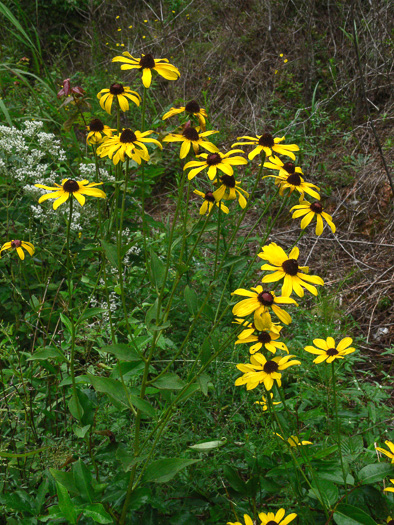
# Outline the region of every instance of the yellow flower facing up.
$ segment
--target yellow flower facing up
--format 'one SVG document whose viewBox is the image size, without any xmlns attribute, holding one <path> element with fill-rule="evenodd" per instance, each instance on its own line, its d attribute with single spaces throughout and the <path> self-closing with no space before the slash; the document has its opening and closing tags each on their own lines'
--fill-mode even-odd
<svg viewBox="0 0 394 525">
<path fill-rule="evenodd" d="M 234 175 L 227 175 L 225 174 L 220 176 L 218 180 L 212 181 L 216 184 L 222 183 L 219 187 L 214 193 L 215 198 L 218 200 L 236 200 L 238 194 L 238 201 L 241 207 L 241 208 L 245 208 L 247 204 L 247 199 L 249 195 L 247 191 L 240 188 L 240 182 L 235 180 Z"/>
<path fill-rule="evenodd" d="M 199 134 L 199 129 L 191 126 L 188 123 L 184 128 L 183 133 L 181 134 L 172 133 L 163 138 L 163 142 L 183 142 L 180 151 L 180 158 L 182 159 L 187 156 L 192 145 L 195 154 L 199 153 L 199 148 L 201 147 L 212 153 L 219 152 L 218 148 L 213 143 L 204 140 L 204 138 L 213 134 L 218 133 L 218 131 L 206 131 Z"/>
<path fill-rule="evenodd" d="M 389 492 L 393 492 L 394 494 L 394 486 L 392 487 L 386 487 L 384 490 L 384 491 Z M 394 483 L 394 479 L 390 479 L 390 481 L 393 485 Z M 389 520 L 388 523 L 390 523 Z"/>
<path fill-rule="evenodd" d="M 125 62 L 121 67 L 122 70 L 137 69 L 142 71 L 142 82 L 145 88 L 149 88 L 152 80 L 152 71 L 156 71 L 159 75 L 168 80 L 172 80 L 173 81 L 178 79 L 180 75 L 179 71 L 176 67 L 169 63 L 168 59 L 155 59 L 152 54 L 149 53 L 145 55 L 143 53 L 139 59 L 134 57 L 128 52 L 126 51 L 121 54 L 124 56 L 117 56 L 112 59 L 112 62 Z"/>
<path fill-rule="evenodd" d="M 376 447 L 376 449 L 391 459 L 391 463 L 393 463 L 394 465 L 394 443 L 387 440 L 386 439 L 385 444 L 389 449 L 389 450 L 383 449 L 385 448 Z"/>
<path fill-rule="evenodd" d="M 253 521 L 251 517 L 250 519 L 250 516 L 246 514 L 245 513 L 243 517 L 244 519 L 244 523 L 238 522 L 227 522 L 227 525 L 253 525 Z"/>
<path fill-rule="evenodd" d="M 318 356 L 313 362 L 317 364 L 324 362 L 331 363 L 336 359 L 344 359 L 344 356 L 354 352 L 355 348 L 349 347 L 353 342 L 352 338 L 348 337 L 345 338 L 340 341 L 336 347 L 335 341 L 332 337 L 328 337 L 326 340 L 322 339 L 314 339 L 313 342 L 316 347 L 311 346 L 307 346 L 303 349 L 310 353 L 314 354 Z"/>
<path fill-rule="evenodd" d="M 292 216 L 293 219 L 303 217 L 301 224 L 301 229 L 305 229 L 316 216 L 316 228 L 315 232 L 318 237 L 323 233 L 324 224 L 323 223 L 323 218 L 324 218 L 334 234 L 336 230 L 336 225 L 332 222 L 332 217 L 324 211 L 323 207 L 319 201 L 314 202 L 311 204 L 306 201 L 302 201 L 301 203 L 291 208 L 290 212 L 295 210 Z"/>
<path fill-rule="evenodd" d="M 106 194 L 100 189 L 94 187 L 103 183 L 89 183 L 89 180 L 76 181 L 72 179 L 63 179 L 61 185 L 56 184 L 56 187 L 51 187 L 40 184 L 35 184 L 36 187 L 48 190 L 51 192 L 41 196 L 38 201 L 40 203 L 49 199 L 56 199 L 53 204 L 53 209 L 56 210 L 59 206 L 67 201 L 70 195 L 74 196 L 82 207 L 85 203 L 85 195 L 102 198 L 106 198 Z"/>
<path fill-rule="evenodd" d="M 285 441 L 289 442 L 288 443 L 291 447 L 295 447 L 303 445 L 308 445 L 313 443 L 309 441 L 300 441 L 298 437 L 294 435 L 290 436 L 286 441 L 280 434 L 276 433 L 274 434 L 279 437 L 281 440 Z"/>
<path fill-rule="evenodd" d="M 262 396 L 262 401 L 255 401 L 255 405 L 256 404 L 262 405 L 262 409 L 263 411 L 267 411 L 269 407 L 269 405 L 265 396 Z M 282 403 L 280 402 L 276 402 L 272 401 L 274 396 L 273 393 L 269 393 L 272 405 L 279 405 Z"/>
<path fill-rule="evenodd" d="M 269 133 L 265 133 L 260 136 L 246 136 L 238 137 L 237 140 L 246 140 L 246 141 L 234 143 L 232 147 L 243 145 L 257 145 L 248 155 L 249 160 L 252 160 L 263 151 L 267 157 L 271 156 L 273 151 L 274 152 L 285 155 L 295 160 L 295 156 L 293 151 L 299 151 L 299 147 L 294 144 L 280 144 L 286 137 L 275 138 Z"/>
<path fill-rule="evenodd" d="M 200 208 L 199 213 L 201 215 L 209 214 L 215 204 L 225 213 L 228 214 L 230 209 L 226 206 L 220 201 L 216 201 L 214 194 L 210 191 L 204 193 L 198 190 L 194 190 L 194 193 L 202 197 L 205 200 Z"/>
<path fill-rule="evenodd" d="M 107 137 L 111 137 L 114 130 L 108 126 L 103 124 L 100 119 L 93 119 L 87 127 L 88 134 L 86 139 L 89 144 L 97 144 L 101 142 L 107 138 Z"/>
<path fill-rule="evenodd" d="M 254 325 L 259 330 L 265 326 L 264 316 L 269 315 L 269 307 L 273 311 L 282 322 L 286 324 L 290 324 L 292 319 L 290 315 L 277 305 L 280 304 L 297 304 L 295 300 L 289 297 L 276 297 L 274 291 L 264 291 L 262 286 L 258 285 L 256 288 L 252 287 L 251 291 L 244 289 L 237 289 L 231 294 L 247 297 L 247 299 L 242 300 L 233 307 L 232 311 L 235 316 L 244 317 L 248 316 L 254 313 Z"/>
<path fill-rule="evenodd" d="M 215 153 L 198 155 L 198 158 L 203 158 L 203 161 L 198 161 L 194 160 L 189 162 L 184 166 L 184 170 L 192 168 L 188 174 L 188 179 L 191 180 L 204 169 L 208 169 L 207 173 L 210 180 L 214 180 L 217 175 L 217 171 L 218 169 L 224 173 L 231 176 L 234 172 L 232 166 L 237 165 L 246 165 L 248 161 L 244 158 L 239 156 L 231 157 L 234 153 L 239 152 L 243 153 L 243 150 L 233 150 L 225 154 L 219 152 Z"/>
<path fill-rule="evenodd" d="M 198 118 L 198 120 L 202 130 L 205 130 L 206 120 L 205 120 L 208 116 L 206 110 L 200 107 L 197 101 L 192 100 L 184 106 L 177 108 L 172 107 L 168 112 L 163 115 L 162 120 L 165 120 L 177 114 L 181 114 L 181 113 L 185 112 Z"/>
<path fill-rule="evenodd" d="M 266 324 L 263 330 L 253 330 L 252 334 L 245 337 L 241 337 L 247 331 L 245 330 L 239 335 L 235 344 L 254 343 L 249 349 L 250 353 L 253 354 L 260 350 L 263 347 L 271 353 L 275 354 L 277 349 L 283 350 L 288 353 L 289 353 L 287 346 L 283 342 L 277 341 L 280 337 L 279 333 L 282 327 L 273 324 L 270 319 L 268 320 L 267 317 L 263 317 L 264 321 L 269 320 Z"/>
<path fill-rule="evenodd" d="M 316 287 L 311 284 L 324 285 L 324 281 L 320 277 L 303 273 L 309 271 L 308 267 L 299 266 L 297 260 L 299 256 L 299 251 L 298 247 L 294 247 L 288 257 L 282 248 L 275 243 L 272 243 L 267 246 L 264 246 L 258 256 L 262 259 L 267 261 L 271 264 L 265 264 L 260 268 L 265 271 L 273 271 L 275 272 L 262 278 L 262 283 L 272 283 L 284 279 L 282 289 L 282 295 L 286 296 L 290 296 L 293 290 L 300 297 L 304 296 L 304 287 L 314 295 L 318 293 Z"/>
<path fill-rule="evenodd" d="M 133 102 L 138 106 L 140 105 L 141 97 L 137 92 L 131 90 L 130 87 L 125 87 L 121 84 L 117 83 L 113 83 L 109 89 L 104 89 L 100 91 L 97 95 L 100 105 L 107 113 L 111 114 L 111 110 L 114 98 L 116 98 L 119 104 L 120 109 L 124 112 L 129 110 L 129 99 Z"/>
<path fill-rule="evenodd" d="M 276 357 L 271 360 L 267 360 L 263 354 L 257 353 L 250 357 L 250 364 L 236 364 L 237 368 L 245 374 L 235 381 L 235 386 L 246 385 L 247 391 L 256 388 L 261 383 L 263 383 L 267 391 L 271 390 L 275 380 L 280 388 L 281 385 L 281 380 L 282 374 L 278 371 L 282 371 L 292 366 L 301 364 L 301 362 L 297 360 L 289 360 L 296 356 L 292 355 L 288 355 L 283 357 Z"/>
<path fill-rule="evenodd" d="M 32 243 L 25 241 L 17 240 L 14 240 L 4 243 L 0 249 L 0 255 L 2 251 L 16 249 L 18 255 L 21 260 L 24 260 L 25 256 L 23 249 L 24 249 L 31 255 L 29 256 L 33 256 L 35 249 Z"/>
<path fill-rule="evenodd" d="M 267 514 L 263 513 L 258 514 L 261 521 L 261 525 L 287 525 L 297 517 L 296 513 L 289 514 L 286 518 L 285 515 L 286 511 L 282 507 L 276 514 L 272 512 L 268 512 Z"/>
<path fill-rule="evenodd" d="M 275 178 L 275 184 L 280 186 L 280 195 L 283 196 L 285 189 L 290 189 L 290 195 L 294 191 L 298 191 L 302 197 L 307 193 L 316 199 L 320 199 L 320 195 L 315 189 L 319 191 L 319 188 L 314 184 L 305 182 L 301 176 L 302 172 L 301 168 L 295 166 L 294 163 L 290 162 L 283 163 L 279 158 L 274 156 L 269 159 L 269 162 L 264 163 L 264 166 L 273 169 L 279 170 L 279 175 L 268 175 L 263 177 L 263 179 L 268 178 Z"/>
<path fill-rule="evenodd" d="M 138 130 L 134 131 L 128 128 L 123 130 L 121 134 L 107 138 L 97 149 L 97 154 L 101 157 L 107 156 L 112 160 L 115 165 L 120 161 L 125 162 L 125 154 L 127 156 L 139 164 L 141 164 L 141 160 L 149 161 L 150 158 L 148 150 L 145 143 L 151 143 L 155 144 L 162 150 L 162 144 L 157 140 L 150 137 L 153 132 L 152 130 L 146 131 L 142 133 Z"/>
</svg>

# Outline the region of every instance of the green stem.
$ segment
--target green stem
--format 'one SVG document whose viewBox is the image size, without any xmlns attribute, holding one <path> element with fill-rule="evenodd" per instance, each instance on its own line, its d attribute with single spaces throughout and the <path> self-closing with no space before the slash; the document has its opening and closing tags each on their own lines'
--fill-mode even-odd
<svg viewBox="0 0 394 525">
<path fill-rule="evenodd" d="M 218 257 L 220 246 L 220 239 L 221 219 L 221 207 L 219 207 L 218 215 L 217 228 L 217 234 L 216 245 L 215 258 L 214 265 L 213 280 L 217 279 L 216 278 L 217 270 Z"/>
<path fill-rule="evenodd" d="M 344 464 L 342 451 L 341 446 L 341 438 L 339 421 L 338 414 L 336 387 L 335 371 L 334 360 L 331 364 L 332 378 L 333 392 L 334 402 L 335 416 L 336 424 L 337 442 L 339 451 L 341 466 L 345 488 L 346 494 L 346 503 L 347 501 L 347 484 L 346 480 L 347 478 Z"/>
<path fill-rule="evenodd" d="M 124 187 L 123 191 L 121 209 L 119 223 L 118 227 L 117 242 L 117 250 L 118 270 L 122 304 L 124 313 L 127 331 L 131 338 L 131 332 L 130 325 L 128 319 L 128 314 L 127 310 L 125 294 L 123 276 L 122 253 L 122 241 L 123 225 L 125 206 L 125 202 L 127 190 L 127 183 L 129 168 L 129 159 L 127 156 L 126 160 L 126 164 L 124 182 Z"/>
</svg>

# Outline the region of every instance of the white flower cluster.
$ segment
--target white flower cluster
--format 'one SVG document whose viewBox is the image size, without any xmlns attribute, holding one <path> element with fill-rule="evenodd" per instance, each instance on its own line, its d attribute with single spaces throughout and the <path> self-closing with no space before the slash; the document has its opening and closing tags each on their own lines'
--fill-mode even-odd
<svg viewBox="0 0 394 525">
<path fill-rule="evenodd" d="M 109 323 L 108 304 L 106 301 L 100 301 L 95 298 L 92 298 L 90 304 L 92 308 L 99 307 L 105 309 L 106 311 L 102 313 L 104 323 Z M 119 295 L 115 292 L 109 292 L 109 310 L 113 313 L 120 308 L 120 299 Z"/>
<path fill-rule="evenodd" d="M 86 178 L 90 181 L 96 181 L 96 168 L 94 163 L 82 164 L 82 162 L 79 166 L 79 171 L 82 179 Z M 99 170 L 99 178 L 101 182 L 114 182 L 116 178 L 112 175 L 110 175 L 108 171 L 100 167 Z"/>
</svg>

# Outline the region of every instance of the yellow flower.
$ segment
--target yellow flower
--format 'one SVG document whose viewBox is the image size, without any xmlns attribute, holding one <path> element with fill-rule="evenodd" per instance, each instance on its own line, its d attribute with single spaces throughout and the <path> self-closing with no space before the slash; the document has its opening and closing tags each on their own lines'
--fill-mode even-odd
<svg viewBox="0 0 394 525">
<path fill-rule="evenodd" d="M 243 145 L 256 145 L 256 148 L 249 153 L 248 158 L 251 160 L 263 151 L 264 151 L 266 157 L 271 156 L 273 151 L 288 156 L 294 160 L 295 160 L 295 155 L 291 152 L 300 150 L 298 146 L 294 144 L 284 145 L 278 144 L 285 139 L 285 137 L 275 138 L 269 133 L 265 133 L 260 136 L 253 137 L 247 136 L 238 137 L 237 140 L 247 139 L 247 142 L 238 142 L 233 144 L 232 147 Z"/>
<path fill-rule="evenodd" d="M 269 313 L 269 308 L 272 308 L 273 311 L 282 322 L 286 324 L 291 324 L 291 316 L 277 305 L 280 304 L 297 304 L 295 300 L 289 297 L 276 297 L 274 292 L 264 291 L 262 286 L 258 285 L 256 288 L 252 287 L 251 291 L 244 289 L 238 289 L 231 293 L 234 295 L 238 295 L 247 297 L 247 299 L 242 300 L 233 307 L 232 312 L 235 316 L 244 317 L 248 316 L 254 313 L 254 324 L 257 329 L 261 329 L 265 325 L 266 319 L 264 319 Z"/>
<path fill-rule="evenodd" d="M 260 269 L 265 270 L 273 271 L 275 272 L 262 278 L 262 283 L 269 283 L 278 281 L 283 278 L 282 294 L 285 296 L 290 296 L 293 290 L 300 297 L 304 296 L 303 286 L 314 295 L 318 293 L 316 287 L 308 283 L 313 283 L 319 285 L 324 285 L 324 281 L 319 277 L 300 272 L 309 272 L 309 267 L 299 266 L 297 260 L 299 256 L 299 251 L 298 247 L 294 247 L 288 257 L 282 248 L 275 243 L 272 243 L 262 248 L 262 252 L 258 254 L 260 258 L 269 262 L 271 264 L 264 264 Z"/>
<path fill-rule="evenodd" d="M 199 214 L 202 215 L 210 213 L 215 203 L 224 213 L 228 214 L 229 210 L 227 206 L 225 206 L 222 202 L 215 199 L 214 194 L 210 191 L 204 193 L 198 190 L 194 190 L 194 193 L 204 198 L 204 201 L 200 209 Z"/>
<path fill-rule="evenodd" d="M 136 130 L 135 132 L 128 128 L 123 130 L 121 134 L 106 139 L 104 143 L 99 146 L 96 153 L 101 157 L 107 156 L 113 161 L 115 165 L 120 161 L 125 162 L 125 154 L 139 164 L 141 164 L 141 160 L 149 161 L 150 157 L 147 148 L 144 143 L 153 143 L 162 149 L 161 142 L 148 136 L 154 132 L 152 130 L 146 131 L 142 133 Z"/>
<path fill-rule="evenodd" d="M 252 343 L 256 343 L 249 348 L 250 353 L 253 354 L 258 351 L 264 346 L 266 350 L 270 351 L 271 353 L 275 354 L 277 349 L 281 349 L 288 353 L 289 353 L 287 346 L 282 342 L 277 341 L 280 337 L 279 333 L 282 327 L 274 324 L 268 316 L 267 316 L 262 319 L 265 324 L 262 329 L 258 330 L 256 335 L 252 332 L 250 335 L 244 336 L 246 330 L 245 330 L 239 334 L 238 339 L 234 344 Z"/>
<path fill-rule="evenodd" d="M 244 517 L 244 524 L 247 525 L 253 525 L 253 522 L 249 515 L 245 514 L 244 513 L 243 519 Z M 243 525 L 243 524 L 237 521 L 238 522 L 227 522 L 227 525 Z"/>
<path fill-rule="evenodd" d="M 355 348 L 349 348 L 353 341 L 353 339 L 349 337 L 342 339 L 336 347 L 335 340 L 331 337 L 327 337 L 326 341 L 325 339 L 314 339 L 313 342 L 316 347 L 311 346 L 307 346 L 303 349 L 310 353 L 318 355 L 318 356 L 313 362 L 317 364 L 324 362 L 330 363 L 337 359 L 343 359 L 345 355 L 355 352 Z"/>
<path fill-rule="evenodd" d="M 268 512 L 267 514 L 263 513 L 258 514 L 261 521 L 261 525 L 287 525 L 297 517 L 296 513 L 289 514 L 286 518 L 285 515 L 285 509 L 281 508 L 275 515 L 273 512 Z"/>
<path fill-rule="evenodd" d="M 219 180 L 215 180 L 213 184 L 219 184 L 219 181 L 222 182 L 220 186 L 214 193 L 215 198 L 218 200 L 236 200 L 238 194 L 238 201 L 241 207 L 245 208 L 247 204 L 247 200 L 245 199 L 249 197 L 248 192 L 239 187 L 241 182 L 235 180 L 234 175 L 228 175 L 224 174 L 219 177 Z"/>
<path fill-rule="evenodd" d="M 239 156 L 231 157 L 234 153 L 239 152 L 243 153 L 243 150 L 233 150 L 225 154 L 219 152 L 215 153 L 198 155 L 198 158 L 206 159 L 203 161 L 198 161 L 194 160 L 189 162 L 184 166 L 184 170 L 187 169 L 192 168 L 188 175 L 188 179 L 190 180 L 207 167 L 208 169 L 208 176 L 212 181 L 217 175 L 217 169 L 228 175 L 233 175 L 234 171 L 232 166 L 237 165 L 243 165 L 247 164 L 247 160 L 244 158 Z"/>
<path fill-rule="evenodd" d="M 296 447 L 298 446 L 312 444 L 312 442 L 308 441 L 300 441 L 298 437 L 294 435 L 291 435 L 287 440 L 287 441 L 291 447 Z M 274 434 L 284 441 L 286 441 L 280 434 L 276 433 Z"/>
<path fill-rule="evenodd" d="M 152 77 L 152 70 L 156 71 L 161 76 L 168 80 L 176 80 L 179 78 L 180 74 L 179 70 L 174 66 L 168 63 L 168 59 L 154 59 L 153 54 L 142 54 L 141 58 L 134 58 L 129 52 L 125 51 L 122 56 L 117 56 L 112 59 L 113 62 L 125 62 L 121 67 L 122 70 L 135 69 L 142 70 L 142 81 L 145 88 L 150 88 Z"/>
<path fill-rule="evenodd" d="M 106 198 L 106 194 L 101 190 L 94 187 L 103 183 L 90 183 L 86 180 L 78 181 L 71 179 L 63 179 L 61 185 L 56 184 L 56 187 L 51 187 L 40 184 L 35 184 L 36 187 L 48 190 L 52 193 L 43 194 L 37 202 L 41 203 L 46 200 L 52 198 L 56 199 L 53 204 L 53 209 L 55 210 L 62 204 L 66 202 L 71 195 L 73 195 L 82 207 L 85 203 L 85 195 L 102 198 Z"/>
<path fill-rule="evenodd" d="M 203 130 L 205 130 L 205 126 L 206 122 L 205 120 L 208 116 L 205 109 L 200 107 L 197 101 L 192 100 L 184 106 L 177 108 L 172 107 L 168 112 L 163 115 L 162 120 L 166 120 L 174 115 L 184 112 L 197 117 L 200 125 Z"/>
<path fill-rule="evenodd" d="M 250 337 L 256 329 L 254 323 L 241 318 L 237 318 L 232 322 L 245 327 L 243 331 L 238 335 L 238 339 L 244 339 Z M 269 329 L 276 334 L 279 334 L 282 327 L 277 323 L 272 323 L 270 315 L 266 314 L 262 320 L 259 330 L 263 330 L 266 326 L 271 328 Z"/>
<path fill-rule="evenodd" d="M 388 487 L 384 489 L 384 491 L 391 492 L 393 492 L 394 494 L 394 486 L 392 487 Z M 394 479 L 390 479 L 390 481 L 393 485 L 394 483 Z M 390 523 L 389 520 L 388 523 Z"/>
<path fill-rule="evenodd" d="M 332 217 L 324 211 L 323 207 L 319 201 L 314 202 L 311 204 L 306 201 L 302 201 L 301 203 L 291 208 L 290 212 L 295 210 L 291 218 L 295 219 L 304 216 L 301 222 L 301 229 L 305 229 L 313 219 L 316 216 L 316 228 L 315 232 L 318 237 L 323 233 L 324 224 L 323 223 L 323 218 L 324 218 L 334 234 L 336 230 L 336 225 L 332 222 Z"/>
<path fill-rule="evenodd" d="M 262 409 L 263 411 L 267 411 L 269 407 L 269 405 L 265 396 L 262 396 L 262 401 L 255 401 L 255 404 L 259 404 L 262 405 Z M 280 402 L 274 402 L 272 401 L 273 397 L 273 393 L 270 393 L 270 395 L 271 401 L 273 405 L 278 405 L 282 403 Z"/>
<path fill-rule="evenodd" d="M 113 129 L 106 125 L 104 125 L 100 119 L 93 119 L 87 127 L 87 129 L 89 132 L 86 139 L 89 144 L 97 144 L 103 141 L 107 137 L 112 136 Z"/>
<path fill-rule="evenodd" d="M 390 450 L 389 451 L 385 449 L 379 447 L 375 447 L 376 449 L 377 450 L 381 452 L 391 459 L 391 463 L 393 463 L 394 465 L 394 443 L 387 440 L 386 439 L 385 444 Z"/>
<path fill-rule="evenodd" d="M 213 143 L 203 140 L 203 138 L 219 132 L 213 130 L 200 133 L 198 128 L 195 128 L 187 124 L 184 129 L 182 134 L 178 134 L 174 133 L 168 135 L 164 137 L 163 142 L 183 142 L 180 151 L 180 157 L 181 159 L 185 158 L 188 154 L 190 150 L 191 146 L 193 146 L 194 153 L 197 154 L 200 146 L 208 151 L 212 153 L 220 151 Z"/>
<path fill-rule="evenodd" d="M 263 179 L 268 178 L 275 178 L 275 184 L 280 186 L 280 195 L 283 195 L 285 189 L 290 189 L 290 194 L 295 190 L 301 194 L 302 198 L 306 192 L 316 199 L 320 199 L 320 195 L 312 188 L 320 189 L 316 185 L 305 182 L 301 176 L 302 172 L 301 168 L 297 167 L 291 162 L 283 163 L 278 157 L 274 156 L 269 159 L 269 162 L 264 162 L 264 167 L 279 170 L 279 175 L 268 175 L 263 177 Z"/>
<path fill-rule="evenodd" d="M 140 105 L 141 97 L 137 92 L 131 90 L 130 87 L 125 87 L 121 84 L 117 83 L 113 83 L 109 89 L 102 89 L 97 95 L 100 105 L 107 113 L 111 114 L 111 109 L 114 98 L 116 97 L 119 104 L 120 109 L 125 112 L 129 109 L 129 103 L 128 99 L 135 103 L 138 107 Z"/>
<path fill-rule="evenodd" d="M 301 364 L 301 362 L 297 360 L 289 361 L 295 355 L 289 355 L 282 357 L 276 357 L 271 360 L 267 360 L 264 355 L 257 353 L 250 357 L 251 364 L 240 364 L 236 365 L 239 370 L 245 374 L 235 381 L 235 386 L 246 385 L 247 391 L 256 388 L 261 383 L 263 383 L 267 391 L 271 390 L 275 380 L 280 388 L 282 374 L 278 372 L 287 369 L 288 367 Z"/>
<path fill-rule="evenodd" d="M 386 523 L 389 525 L 394 525 L 394 519 L 390 516 L 388 516 Z M 392 480 L 391 480 L 392 482 L 394 481 Z M 386 488 L 385 490 L 387 490 Z M 394 492 L 394 489 L 393 490 Z"/>
<path fill-rule="evenodd" d="M 0 253 L 5 250 L 9 250 L 16 249 L 18 255 L 21 260 L 24 260 L 25 256 L 24 251 L 21 249 L 24 248 L 32 257 L 33 253 L 34 255 L 35 249 L 32 243 L 25 241 L 17 240 L 13 240 L 8 242 L 4 243 L 0 249 Z"/>
</svg>

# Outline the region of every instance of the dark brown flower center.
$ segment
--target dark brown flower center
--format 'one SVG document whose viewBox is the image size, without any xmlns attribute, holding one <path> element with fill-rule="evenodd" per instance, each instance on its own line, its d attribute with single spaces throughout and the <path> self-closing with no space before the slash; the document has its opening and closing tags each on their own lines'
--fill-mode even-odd
<svg viewBox="0 0 394 525">
<path fill-rule="evenodd" d="M 124 92 L 124 88 L 122 84 L 117 83 L 113 83 L 110 87 L 110 93 L 113 95 L 118 95 Z"/>
<path fill-rule="evenodd" d="M 97 132 L 103 131 L 104 127 L 104 125 L 100 119 L 94 119 L 90 122 L 89 127 L 90 131 Z"/>
<path fill-rule="evenodd" d="M 151 69 L 155 67 L 155 61 L 152 55 L 153 54 L 148 53 L 141 58 L 139 64 L 141 68 L 147 68 Z"/>
<path fill-rule="evenodd" d="M 274 145 L 274 140 L 271 134 L 269 133 L 264 133 L 259 139 L 258 144 L 261 146 L 272 148 Z"/>
<path fill-rule="evenodd" d="M 200 107 L 197 101 L 193 100 L 189 102 L 188 102 L 185 107 L 185 111 L 191 114 L 198 113 L 200 112 Z"/>
<path fill-rule="evenodd" d="M 221 163 L 222 159 L 220 155 L 218 153 L 209 154 L 206 161 L 209 166 L 216 165 L 220 163 Z"/>
<path fill-rule="evenodd" d="M 283 169 L 285 169 L 289 174 L 293 174 L 295 171 L 295 166 L 293 162 L 287 162 L 283 165 Z"/>
<path fill-rule="evenodd" d="M 292 173 L 287 179 L 287 183 L 288 183 L 294 186 L 298 186 L 301 185 L 301 179 L 298 173 Z"/>
<path fill-rule="evenodd" d="M 128 129 L 123 130 L 120 136 L 120 142 L 125 143 L 133 143 L 138 140 L 135 134 L 131 129 L 127 128 Z"/>
<path fill-rule="evenodd" d="M 208 201 L 213 203 L 215 202 L 215 198 L 212 192 L 210 191 L 209 191 L 205 193 L 204 199 Z"/>
<path fill-rule="evenodd" d="M 225 174 L 220 177 L 221 182 L 228 188 L 235 188 L 236 184 L 235 178 L 233 176 L 227 175 Z"/>
<path fill-rule="evenodd" d="M 321 214 L 323 211 L 323 207 L 320 202 L 316 201 L 310 205 L 310 210 L 316 213 Z"/>
<path fill-rule="evenodd" d="M 183 132 L 183 136 L 187 138 L 188 140 L 193 141 L 198 141 L 200 138 L 198 133 L 196 129 L 192 127 L 189 126 L 185 128 Z"/>
<path fill-rule="evenodd" d="M 269 525 L 278 525 L 276 521 L 272 520 L 271 520 L 266 524 Z"/>
<path fill-rule="evenodd" d="M 292 276 L 295 276 L 298 272 L 299 268 L 298 265 L 297 260 L 293 259 L 288 259 L 282 263 L 282 268 L 285 272 L 286 273 Z"/>
<path fill-rule="evenodd" d="M 14 248 L 21 247 L 22 243 L 22 241 L 18 240 L 13 240 L 11 243 L 11 247 Z"/>
<path fill-rule="evenodd" d="M 389 525 L 394 525 L 394 520 L 393 519 L 391 520 L 386 524 Z"/>
<path fill-rule="evenodd" d="M 327 355 L 332 356 L 338 355 L 339 352 L 334 348 L 331 348 L 326 351 Z"/>
<path fill-rule="evenodd" d="M 268 332 L 260 332 L 258 336 L 258 341 L 261 343 L 265 344 L 270 342 L 271 341 L 271 337 Z"/>
<path fill-rule="evenodd" d="M 265 306 L 271 306 L 274 302 L 274 296 L 269 292 L 260 292 L 262 293 L 258 294 L 257 298 L 260 303 Z"/>
<path fill-rule="evenodd" d="M 274 373 L 275 371 L 276 373 L 279 368 L 279 365 L 274 361 L 267 361 L 264 366 L 263 370 L 268 374 Z"/>
<path fill-rule="evenodd" d="M 63 185 L 63 190 L 66 192 L 71 193 L 75 192 L 79 190 L 79 186 L 77 182 L 75 180 L 71 179 L 68 179 Z"/>
</svg>

